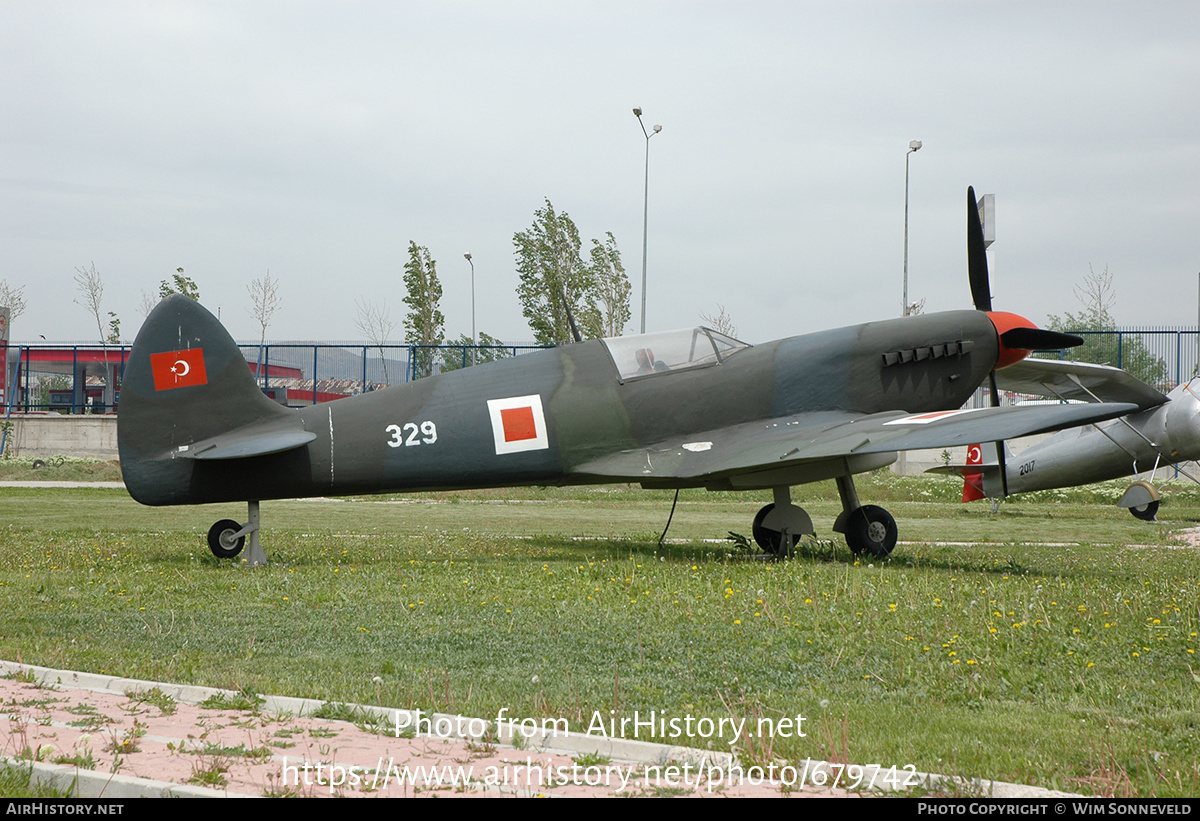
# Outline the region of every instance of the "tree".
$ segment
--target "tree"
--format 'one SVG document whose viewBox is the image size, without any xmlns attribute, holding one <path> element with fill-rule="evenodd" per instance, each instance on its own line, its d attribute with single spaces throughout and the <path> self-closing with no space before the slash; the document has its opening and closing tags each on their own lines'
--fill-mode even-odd
<svg viewBox="0 0 1200 821">
<path fill-rule="evenodd" d="M 604 244 L 596 239 L 592 240 L 590 273 L 593 281 L 593 293 L 600 320 L 599 335 L 605 337 L 621 336 L 631 316 L 630 299 L 631 285 L 623 267 L 615 239 L 611 232 L 607 232 Z"/>
<path fill-rule="evenodd" d="M 355 321 L 356 328 L 378 349 L 384 376 L 384 382 L 390 385 L 384 348 L 388 342 L 390 335 L 396 326 L 390 317 L 390 311 L 387 306 L 386 300 L 382 300 L 378 303 L 361 298 L 357 301 L 357 317 Z"/>
<path fill-rule="evenodd" d="M 165 279 L 160 282 L 159 298 L 164 299 L 177 293 L 198 301 L 200 297 L 198 287 L 194 280 L 184 274 L 184 269 L 180 266 L 170 281 Z"/>
<path fill-rule="evenodd" d="M 557 214 L 547 198 L 544 207 L 535 211 L 534 225 L 528 230 L 514 235 L 519 277 L 518 297 L 529 325 L 538 343 L 548 345 L 562 344 L 574 339 L 571 317 L 581 335 L 595 338 L 601 335 L 602 322 L 599 310 L 593 300 L 595 293 L 595 269 L 584 264 L 580 255 L 581 245 L 577 228 L 566 213 Z"/>
<path fill-rule="evenodd" d="M 1067 312 L 1061 316 L 1049 315 L 1050 330 L 1081 333 L 1085 341 L 1082 345 L 1065 352 L 1067 360 L 1105 364 L 1120 367 L 1148 384 L 1158 386 L 1165 381 L 1167 371 L 1166 364 L 1147 349 L 1139 334 L 1116 334 L 1116 321 L 1111 313 L 1116 301 L 1112 275 L 1106 267 L 1098 275 L 1089 264 L 1089 273 L 1081 285 L 1074 287 L 1074 293 L 1085 308 L 1080 314 Z"/>
<path fill-rule="evenodd" d="M 255 372 L 256 376 L 261 374 L 263 350 L 265 343 L 265 334 L 273 315 L 280 303 L 280 298 L 278 294 L 279 281 L 272 278 L 268 269 L 265 276 L 252 280 L 247 289 L 252 301 L 249 312 L 259 325 L 261 330 Z"/>
<path fill-rule="evenodd" d="M 102 314 L 102 303 L 104 288 L 102 277 L 96 270 L 93 262 L 86 268 L 76 267 L 77 274 L 74 278 L 81 299 L 74 300 L 91 313 L 97 324 L 98 337 L 102 347 L 106 374 L 103 402 L 107 405 L 112 406 L 115 387 L 113 383 L 113 375 L 110 369 L 107 348 L 107 344 L 120 344 L 120 322 L 114 312 L 108 312 L 109 322 L 109 330 L 106 335 Z"/>
<path fill-rule="evenodd" d="M 706 314 L 702 312 L 699 315 L 701 319 L 709 328 L 727 336 L 734 338 L 737 336 L 737 330 L 724 306 L 718 303 L 718 313 L 714 316 Z"/>
<path fill-rule="evenodd" d="M 418 246 L 410 240 L 409 251 L 409 260 L 404 267 L 406 292 L 404 302 L 410 307 L 404 321 L 406 343 L 419 348 L 409 350 L 414 378 L 431 375 L 439 354 L 431 347 L 441 345 L 444 338 L 444 321 L 439 305 L 442 289 L 436 273 L 436 264 L 425 247 Z"/>
<path fill-rule="evenodd" d="M 25 310 L 26 306 L 24 295 L 25 286 L 19 286 L 9 283 L 7 279 L 0 279 L 0 307 L 8 307 L 10 322 L 16 319 Z"/>
<path fill-rule="evenodd" d="M 81 298 L 74 301 L 81 305 L 91 314 L 97 323 L 98 339 L 103 344 L 109 340 L 103 328 L 102 311 L 102 303 L 104 286 L 101 275 L 96 271 L 93 261 L 87 268 L 81 267 L 76 268 L 77 273 L 74 279 Z"/>
<path fill-rule="evenodd" d="M 139 311 L 144 319 L 148 317 L 159 301 L 154 295 L 144 289 L 139 292 L 141 296 L 139 306 Z"/>
<path fill-rule="evenodd" d="M 467 334 L 461 334 L 458 339 L 446 341 L 446 345 L 451 347 L 443 348 L 441 359 L 441 371 L 445 372 L 465 367 L 469 367 L 473 364 L 480 364 L 512 356 L 512 350 L 503 346 L 503 341 L 480 331 L 474 363 L 470 361 L 469 351 L 476 345 Z"/>
</svg>

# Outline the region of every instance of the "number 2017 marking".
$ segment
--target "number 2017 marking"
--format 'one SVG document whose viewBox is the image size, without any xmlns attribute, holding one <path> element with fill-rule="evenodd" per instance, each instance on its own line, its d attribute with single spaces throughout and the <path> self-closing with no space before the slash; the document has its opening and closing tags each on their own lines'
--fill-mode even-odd
<svg viewBox="0 0 1200 821">
<path fill-rule="evenodd" d="M 390 447 L 413 446 L 424 444 L 434 444 L 437 440 L 437 432 L 436 425 L 431 421 L 423 421 L 419 424 L 412 422 L 406 423 L 402 426 L 396 424 L 388 425 L 384 430 L 391 434 L 391 438 L 387 443 Z"/>
</svg>

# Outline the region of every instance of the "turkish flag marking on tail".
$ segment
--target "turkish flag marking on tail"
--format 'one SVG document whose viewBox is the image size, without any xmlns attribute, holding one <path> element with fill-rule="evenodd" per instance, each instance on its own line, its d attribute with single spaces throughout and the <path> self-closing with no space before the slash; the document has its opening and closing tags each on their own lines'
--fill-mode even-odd
<svg viewBox="0 0 1200 821">
<path fill-rule="evenodd" d="M 193 348 L 185 350 L 157 353 L 150 356 L 152 374 L 156 391 L 207 384 L 207 378 L 202 348 Z"/>
<path fill-rule="evenodd" d="M 502 454 L 548 449 L 548 433 L 540 394 L 489 400 L 487 402 L 494 437 L 495 453 Z"/>
<path fill-rule="evenodd" d="M 983 473 L 979 471 L 964 472 L 964 482 L 962 502 L 967 502 L 986 498 L 983 489 Z M 977 443 L 968 447 L 967 454 L 967 465 L 982 465 L 981 446 Z"/>
</svg>

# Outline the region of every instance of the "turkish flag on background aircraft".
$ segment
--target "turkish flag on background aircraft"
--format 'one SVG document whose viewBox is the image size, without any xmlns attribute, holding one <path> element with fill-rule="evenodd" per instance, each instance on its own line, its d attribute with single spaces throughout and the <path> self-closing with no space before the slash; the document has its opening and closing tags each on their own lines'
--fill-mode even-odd
<svg viewBox="0 0 1200 821">
<path fill-rule="evenodd" d="M 185 350 L 159 353 L 150 355 L 153 378 L 156 391 L 190 386 L 207 384 L 207 379 L 202 349 L 194 348 Z"/>
<path fill-rule="evenodd" d="M 983 491 L 983 473 L 978 471 L 966 471 L 964 475 L 964 483 L 962 501 L 967 502 L 987 498 Z M 967 465 L 982 465 L 981 444 L 972 444 L 967 451 Z"/>
</svg>

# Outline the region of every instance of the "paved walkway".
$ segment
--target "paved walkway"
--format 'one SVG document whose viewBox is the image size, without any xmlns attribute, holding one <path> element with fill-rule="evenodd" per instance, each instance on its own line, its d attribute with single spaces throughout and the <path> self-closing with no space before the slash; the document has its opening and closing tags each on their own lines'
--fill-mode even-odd
<svg viewBox="0 0 1200 821">
<path fill-rule="evenodd" d="M 211 689 L 123 679 L 0 662 L 0 719 L 3 732 L 0 757 L 37 759 L 37 777 L 67 785 L 77 779 L 80 795 L 116 798 L 138 796 L 461 797 L 470 796 L 676 796 L 715 797 L 851 795 L 810 786 L 812 778 L 832 780 L 816 762 L 808 766 L 805 788 L 797 790 L 753 772 L 731 777 L 732 756 L 691 749 L 577 734 L 560 739 L 541 733 L 514 747 L 512 729 L 502 729 L 500 743 L 486 738 L 463 738 L 490 728 L 487 722 L 454 716 L 419 716 L 407 711 L 357 708 L 358 723 L 307 717 L 325 705 L 310 700 L 270 697 L 254 709 L 238 704 L 239 694 Z M 409 738 L 408 727 L 419 720 L 422 733 Z M 800 774 L 784 772 L 795 783 Z"/>
</svg>

